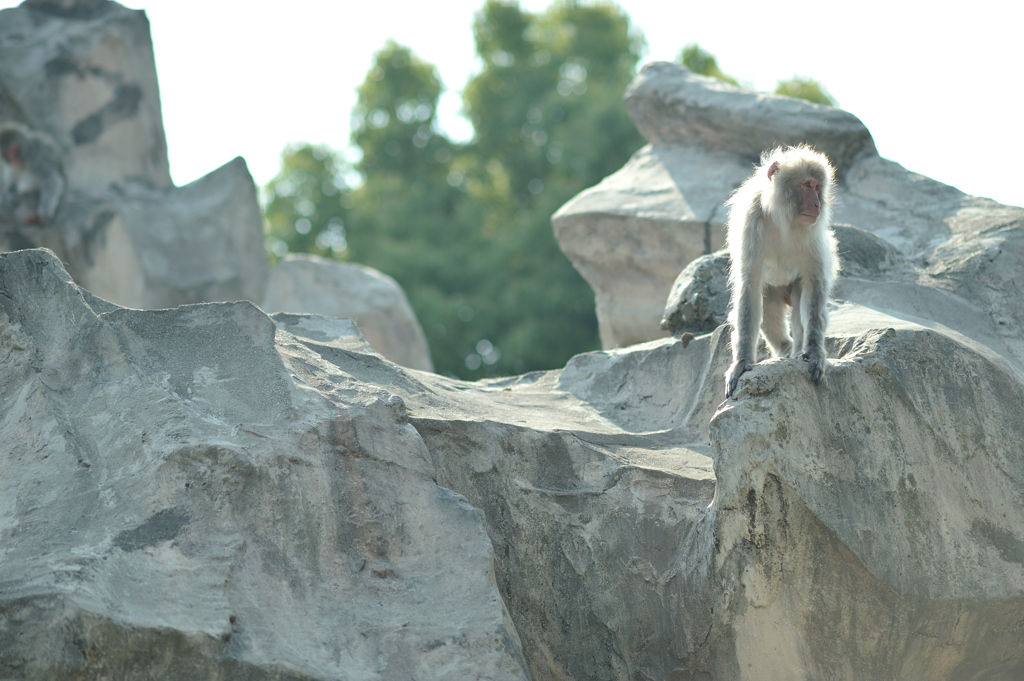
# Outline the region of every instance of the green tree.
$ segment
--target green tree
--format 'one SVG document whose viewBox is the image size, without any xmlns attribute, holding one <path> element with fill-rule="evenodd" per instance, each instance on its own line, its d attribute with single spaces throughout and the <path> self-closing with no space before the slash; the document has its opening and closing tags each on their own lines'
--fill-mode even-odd
<svg viewBox="0 0 1024 681">
<path fill-rule="evenodd" d="M 503 313 L 502 325 L 491 330 L 487 339 L 501 349 L 503 374 L 562 366 L 574 354 L 599 347 L 593 292 L 560 251 L 550 225 L 550 216 L 567 200 L 621 167 L 643 142 L 625 111 L 621 96 L 634 75 L 643 40 L 630 32 L 628 18 L 612 4 L 587 5 L 577 2 L 559 2 L 539 15 L 523 12 L 517 4 L 490 0 L 478 15 L 473 29 L 484 68 L 464 89 L 465 106 L 476 133 L 469 150 L 489 171 L 481 180 L 490 196 L 484 229 L 502 245 L 490 255 L 499 257 L 490 280 L 491 299 Z"/>
<path fill-rule="evenodd" d="M 488 275 L 485 252 L 492 247 L 482 236 L 483 206 L 466 195 L 465 169 L 473 164 L 465 158 L 465 150 L 437 131 L 436 109 L 443 88 L 434 67 L 417 58 L 408 48 L 390 41 L 376 56 L 375 63 L 358 91 L 358 102 L 352 117 L 353 141 L 363 155 L 354 168 L 363 176 L 363 184 L 352 192 L 353 207 L 347 218 L 348 258 L 391 274 L 403 287 L 428 337 L 437 372 L 472 378 L 464 360 L 479 341 L 477 310 L 474 300 Z"/>
<path fill-rule="evenodd" d="M 323 145 L 302 144 L 288 147 L 282 154 L 282 170 L 264 189 L 264 212 L 266 223 L 266 249 L 274 261 L 290 252 L 310 253 L 331 257 L 344 257 L 347 246 L 345 221 L 351 204 L 351 193 L 344 183 L 343 176 L 347 166 L 336 152 Z"/>
<path fill-rule="evenodd" d="M 269 247 L 281 250 L 315 250 L 321 215 L 334 211 L 344 227 L 345 250 L 335 255 L 378 268 L 399 280 L 423 325 L 437 371 L 467 379 L 561 367 L 574 354 L 599 347 L 593 293 L 557 247 L 549 218 L 566 200 L 618 169 L 643 142 L 628 118 L 620 98 L 634 73 L 642 41 L 629 32 L 628 18 L 613 6 L 562 2 L 537 15 L 521 11 L 517 4 L 487 2 L 476 19 L 475 34 L 484 69 L 466 88 L 465 105 L 477 133 L 468 145 L 454 144 L 436 129 L 435 111 L 443 87 L 433 67 L 391 41 L 378 54 L 362 86 L 352 118 L 353 141 L 362 155 L 353 168 L 362 176 L 362 185 L 349 189 L 339 179 L 350 169 L 336 156 L 314 148 L 288 150 L 280 176 L 268 187 Z M 326 180 L 341 188 L 339 197 L 313 197 Z M 318 201 L 330 203 L 330 211 L 320 211 Z"/>
<path fill-rule="evenodd" d="M 709 52 L 694 42 L 684 47 L 680 57 L 680 62 L 687 68 L 696 73 L 714 78 L 738 86 L 738 81 L 734 78 L 723 73 L 719 67 L 716 58 Z"/>
<path fill-rule="evenodd" d="M 835 107 L 837 103 L 820 82 L 810 78 L 793 77 L 787 80 L 780 80 L 777 85 L 774 94 L 787 96 L 802 99 L 813 103 Z"/>
<path fill-rule="evenodd" d="M 456 145 L 438 130 L 435 117 L 442 86 L 434 68 L 391 41 L 376 55 L 352 115 L 353 140 L 361 156 L 350 168 L 336 152 L 308 145 L 290 148 L 284 154 L 281 173 L 266 189 L 269 250 L 278 255 L 290 250 L 315 252 L 374 266 L 399 280 L 426 331 L 437 371 L 469 379 L 561 367 L 572 355 L 599 347 L 593 293 L 561 252 L 553 236 L 549 217 L 566 201 L 620 168 L 643 142 L 627 115 L 621 97 L 634 74 L 643 41 L 629 30 L 628 18 L 614 5 L 561 0 L 540 14 L 525 12 L 515 3 L 489 0 L 478 14 L 473 30 L 484 68 L 464 89 L 464 105 L 476 131 L 472 142 Z M 355 170 L 363 181 L 349 188 L 342 179 Z"/>
</svg>

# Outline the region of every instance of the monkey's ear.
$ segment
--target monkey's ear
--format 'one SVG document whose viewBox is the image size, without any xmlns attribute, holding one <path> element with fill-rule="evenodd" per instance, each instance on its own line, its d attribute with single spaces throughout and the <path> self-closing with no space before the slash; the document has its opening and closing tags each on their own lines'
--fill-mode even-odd
<svg viewBox="0 0 1024 681">
<path fill-rule="evenodd" d="M 773 175 L 779 170 L 779 162 L 775 160 L 768 169 L 767 173 L 768 179 L 772 179 Z"/>
</svg>

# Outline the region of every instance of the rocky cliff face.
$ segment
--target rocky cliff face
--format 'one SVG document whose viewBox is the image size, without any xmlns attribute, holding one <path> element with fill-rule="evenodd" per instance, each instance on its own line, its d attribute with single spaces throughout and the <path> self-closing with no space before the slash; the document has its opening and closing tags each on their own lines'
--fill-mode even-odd
<svg viewBox="0 0 1024 681">
<path fill-rule="evenodd" d="M 248 303 L 207 304 L 153 312 L 118 308 L 76 287 L 51 254 L 36 250 L 0 255 L 0 442 L 0 678 L 578 679 L 1017 678 L 1024 670 L 1024 494 L 1024 379 L 1014 365 L 970 341 L 847 302 L 835 309 L 828 382 L 816 389 L 795 359 L 758 365 L 736 400 L 719 405 L 728 348 L 721 329 L 684 344 L 674 339 L 576 357 L 564 370 L 471 384 L 397 367 L 370 350 L 350 321 L 263 312 Z"/>
</svg>

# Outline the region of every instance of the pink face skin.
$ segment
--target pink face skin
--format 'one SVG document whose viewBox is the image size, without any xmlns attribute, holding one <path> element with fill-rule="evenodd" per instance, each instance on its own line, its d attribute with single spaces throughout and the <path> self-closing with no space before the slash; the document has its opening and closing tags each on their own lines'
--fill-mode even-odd
<svg viewBox="0 0 1024 681">
<path fill-rule="evenodd" d="M 802 207 L 799 219 L 809 224 L 814 223 L 818 218 L 820 214 L 821 205 L 820 201 L 821 183 L 814 179 L 810 178 L 803 181 L 800 186 L 802 201 Z"/>
<path fill-rule="evenodd" d="M 820 215 L 821 204 L 820 199 L 822 183 L 813 178 L 807 178 L 800 185 L 801 202 L 802 204 L 798 219 L 807 224 L 812 224 L 817 220 Z M 775 161 L 768 169 L 767 175 L 771 181 L 779 169 L 779 162 Z"/>
</svg>

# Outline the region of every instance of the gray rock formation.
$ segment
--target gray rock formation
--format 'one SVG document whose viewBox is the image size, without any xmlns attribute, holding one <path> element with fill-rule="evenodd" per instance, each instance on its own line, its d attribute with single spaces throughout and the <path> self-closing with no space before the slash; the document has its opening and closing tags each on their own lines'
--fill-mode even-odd
<svg viewBox="0 0 1024 681">
<path fill-rule="evenodd" d="M 774 145 L 808 142 L 827 152 L 838 167 L 839 198 L 835 219 L 881 236 L 910 260 L 927 280 L 925 287 L 953 291 L 983 305 L 985 333 L 1009 348 L 1016 363 L 1024 362 L 1024 347 L 1020 343 L 1024 321 L 1019 312 L 1002 307 L 1002 294 L 1020 286 L 1010 274 L 1019 263 L 1005 256 L 996 263 L 1004 242 L 1015 242 L 1008 252 L 1018 253 L 1016 228 L 1024 216 L 1022 210 L 964 194 L 955 189 L 916 174 L 878 156 L 867 130 L 849 113 L 788 98 L 750 93 L 668 63 L 648 64 L 627 91 L 626 102 L 630 115 L 650 144 L 639 151 L 623 169 L 569 201 L 551 219 L 562 250 L 594 288 L 603 347 L 611 348 L 660 337 L 663 305 L 680 271 L 695 258 L 721 248 L 726 215 L 723 202 L 749 174 L 761 151 Z"/>
<path fill-rule="evenodd" d="M 237 159 L 188 186 L 177 188 L 171 184 L 149 25 L 144 12 L 101 0 L 35 0 L 0 12 L 0 124 L 14 123 L 51 142 L 61 160 L 60 172 L 67 186 L 56 215 L 39 226 L 0 216 L 0 250 L 47 246 L 65 261 L 73 278 L 97 295 L 126 306 L 152 308 L 214 300 L 262 300 L 269 268 L 262 246 L 262 223 L 253 183 L 243 160 Z M 4 168 L 9 164 L 0 160 L 0 196 L 15 191 Z"/>
<path fill-rule="evenodd" d="M 350 321 L 289 313 L 269 317 L 248 303 L 207 304 L 153 312 L 118 308 L 77 287 L 45 250 L 0 254 L 0 548 L 0 678 L 313 679 L 711 679 L 834 678 L 1017 679 L 1024 671 L 1024 468 L 1023 373 L 973 340 L 847 302 L 833 309 L 832 365 L 824 386 L 813 387 L 798 359 L 758 364 L 735 400 L 719 405 L 729 348 L 720 329 L 683 345 L 674 339 L 576 357 L 564 370 L 472 384 L 397 367 L 371 350 Z"/>
<path fill-rule="evenodd" d="M 396 392 L 345 376 L 371 367 L 408 385 L 411 379 L 367 348 L 347 320 L 285 316 L 280 326 L 250 303 L 218 303 L 154 311 L 124 310 L 96 298 L 74 285 L 50 252 L 30 250 L 0 255 L 0 358 L 0 471 L 0 679 L 112 678 L 192 679 L 528 679 L 518 640 L 494 579 L 494 559 L 482 513 L 457 494 L 436 484 L 431 456 Z"/>
<path fill-rule="evenodd" d="M 285 312 L 314 314 L 340 318 L 352 318 L 369 344 L 389 360 L 405 367 L 426 371 L 434 370 L 422 328 L 401 287 L 394 279 L 370 267 L 352 263 L 343 263 L 309 255 L 288 255 L 272 270 L 265 297 L 261 306 L 267 312 Z"/>
<path fill-rule="evenodd" d="M 725 248 L 712 254 L 701 256 L 691 261 L 678 276 L 669 293 L 660 324 L 662 329 L 676 336 L 686 332 L 699 334 L 709 332 L 728 321 L 728 316 L 731 292 L 729 286 L 729 254 Z"/>
</svg>

